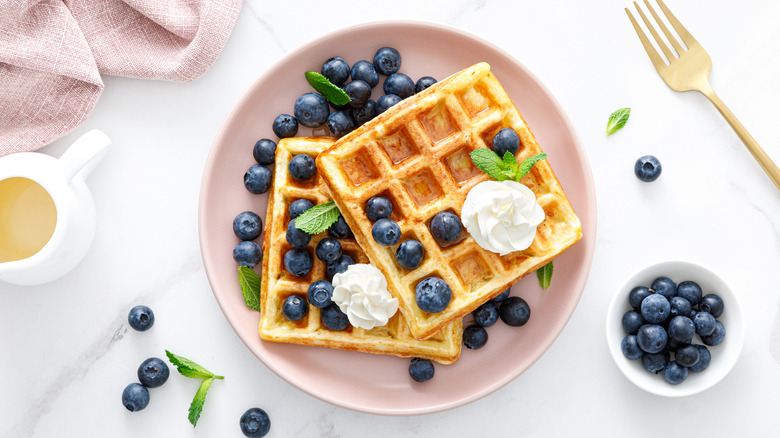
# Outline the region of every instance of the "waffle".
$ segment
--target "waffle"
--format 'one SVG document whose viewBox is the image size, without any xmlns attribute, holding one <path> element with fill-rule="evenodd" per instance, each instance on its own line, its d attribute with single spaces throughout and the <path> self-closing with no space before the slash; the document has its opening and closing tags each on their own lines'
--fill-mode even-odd
<svg viewBox="0 0 780 438">
<path fill-rule="evenodd" d="M 289 176 L 288 164 L 293 155 L 304 153 L 316 158 L 317 154 L 333 144 L 334 139 L 326 137 L 282 139 L 277 146 L 274 182 L 268 203 L 265 234 L 263 242 L 264 256 L 262 269 L 260 337 L 267 341 L 282 342 L 408 357 L 421 357 L 444 363 L 451 363 L 459 357 L 460 352 L 462 323 L 457 321 L 449 325 L 429 339 L 418 341 L 413 337 L 401 312 L 397 312 L 386 325 L 369 330 L 348 326 L 343 332 L 326 329 L 320 322 L 320 309 L 310 305 L 307 316 L 297 322 L 288 321 L 281 312 L 283 302 L 291 293 L 306 297 L 308 286 L 313 282 L 325 278 L 325 264 L 314 256 L 314 249 L 319 241 L 327 236 L 327 232 L 313 236 L 307 249 L 312 255 L 315 263 L 307 276 L 299 278 L 286 271 L 283 262 L 284 254 L 291 249 L 286 240 L 286 230 L 290 219 L 287 210 L 290 203 L 299 198 L 310 199 L 315 205 L 331 200 L 319 172 L 308 181 L 297 181 Z M 357 263 L 369 263 L 368 258 L 354 239 L 339 239 L 344 254 L 352 256 Z"/>
<path fill-rule="evenodd" d="M 480 248 L 464 229 L 457 241 L 446 247 L 440 246 L 429 231 L 428 223 L 436 213 L 449 210 L 460 216 L 462 205 L 470 189 L 479 183 L 492 179 L 474 166 L 469 155 L 473 149 L 491 147 L 492 139 L 501 128 L 512 128 L 519 134 L 521 145 L 516 157 L 520 161 L 542 152 L 535 138 L 509 97 L 486 63 L 480 63 L 455 74 L 414 96 L 406 99 L 341 139 L 317 158 L 317 165 L 338 207 L 371 261 L 387 278 L 390 292 L 396 297 L 414 335 L 420 340 L 430 336 L 452 321 L 459 319 L 521 278 L 547 263 L 581 238 L 581 225 L 547 160 L 539 161 L 521 181 L 533 191 L 546 215 L 529 249 L 502 256 Z M 418 269 L 406 270 L 395 262 L 396 245 L 384 247 L 374 242 L 371 232 L 373 223 L 366 217 L 364 209 L 368 199 L 377 195 L 390 199 L 393 205 L 392 219 L 398 223 L 403 234 L 399 242 L 412 238 L 422 242 L 426 256 Z M 429 276 L 442 277 L 452 289 L 452 301 L 444 311 L 434 314 L 423 312 L 415 303 L 415 285 Z"/>
</svg>

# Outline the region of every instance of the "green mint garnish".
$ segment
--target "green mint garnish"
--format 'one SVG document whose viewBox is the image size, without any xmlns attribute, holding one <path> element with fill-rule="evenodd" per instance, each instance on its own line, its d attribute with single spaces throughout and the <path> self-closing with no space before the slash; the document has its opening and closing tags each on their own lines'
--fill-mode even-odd
<svg viewBox="0 0 780 438">
<path fill-rule="evenodd" d="M 223 376 L 216 375 L 198 364 L 188 359 L 165 350 L 166 355 L 171 363 L 176 366 L 179 373 L 187 377 L 199 379 L 203 379 L 201 384 L 190 406 L 188 418 L 191 424 L 195 427 L 202 411 L 203 405 L 205 401 L 206 393 L 214 379 L 223 380 Z"/>
<path fill-rule="evenodd" d="M 486 148 L 480 148 L 471 152 L 470 156 L 476 167 L 498 181 L 511 180 L 519 182 L 530 170 L 537 162 L 547 158 L 547 153 L 542 153 L 538 154 L 531 157 L 518 164 L 515 158 L 510 152 L 506 152 L 502 160 L 493 150 Z"/>
<path fill-rule="evenodd" d="M 350 97 L 339 87 L 330 82 L 328 78 L 317 72 L 310 71 L 305 73 L 305 76 L 310 85 L 317 91 L 323 95 L 328 101 L 336 105 L 345 105 L 351 101 Z"/>
<path fill-rule="evenodd" d="M 531 157 L 523 161 L 519 166 L 517 174 L 516 181 L 518 181 L 524 177 L 539 160 L 547 159 L 547 154 L 543 152 Z"/>
<path fill-rule="evenodd" d="M 238 267 L 239 277 L 239 281 L 246 304 L 249 308 L 260 312 L 260 298 L 261 278 L 253 269 L 242 265 Z"/>
<path fill-rule="evenodd" d="M 295 219 L 295 227 L 309 234 L 314 235 L 326 231 L 330 226 L 336 222 L 341 214 L 333 201 L 329 201 L 325 203 L 317 205 L 305 211 Z"/>
<path fill-rule="evenodd" d="M 545 290 L 550 286 L 551 280 L 553 273 L 553 262 L 551 261 L 541 268 L 536 271 L 538 280 L 540 285 L 543 290 Z"/>
<path fill-rule="evenodd" d="M 630 108 L 622 108 L 614 112 L 613 112 L 609 118 L 606 131 L 607 136 L 610 136 L 624 127 L 628 120 L 630 115 Z"/>
</svg>

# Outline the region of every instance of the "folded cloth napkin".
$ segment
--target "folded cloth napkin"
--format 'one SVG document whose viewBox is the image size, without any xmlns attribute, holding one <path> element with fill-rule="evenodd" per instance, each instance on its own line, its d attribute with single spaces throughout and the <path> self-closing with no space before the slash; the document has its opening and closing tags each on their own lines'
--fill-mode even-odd
<svg viewBox="0 0 780 438">
<path fill-rule="evenodd" d="M 63 135 L 82 123 L 89 115 L 103 89 L 102 74 L 177 81 L 192 81 L 202 75 L 216 59 L 230 34 L 241 7 L 241 0 L 0 0 L 0 156 L 15 152 L 34 150 Z"/>
</svg>

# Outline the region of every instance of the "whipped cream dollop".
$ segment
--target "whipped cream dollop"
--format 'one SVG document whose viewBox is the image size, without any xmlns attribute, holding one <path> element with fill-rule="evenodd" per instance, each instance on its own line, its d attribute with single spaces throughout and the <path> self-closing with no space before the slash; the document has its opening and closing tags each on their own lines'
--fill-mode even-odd
<svg viewBox="0 0 780 438">
<path fill-rule="evenodd" d="M 503 256 L 511 252 L 525 250 L 530 246 L 534 239 L 537 227 L 545 218 L 544 211 L 536 201 L 535 195 L 529 188 L 522 184 L 514 181 L 487 181 L 479 184 L 470 190 L 464 202 L 461 215 L 462 223 L 480 247 Z"/>
<path fill-rule="evenodd" d="M 398 309 L 398 300 L 392 297 L 387 288 L 387 281 L 383 274 L 374 266 L 367 264 L 354 264 L 349 266 L 345 272 L 334 275 L 332 283 L 333 289 L 332 299 L 348 317 L 349 321 L 353 326 L 368 329 L 386 325 L 390 317 L 394 315 Z"/>
</svg>

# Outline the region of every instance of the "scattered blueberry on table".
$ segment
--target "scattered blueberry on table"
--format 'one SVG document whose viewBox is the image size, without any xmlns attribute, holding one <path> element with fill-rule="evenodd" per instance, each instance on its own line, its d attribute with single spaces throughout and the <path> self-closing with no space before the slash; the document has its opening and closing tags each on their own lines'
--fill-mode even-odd
<svg viewBox="0 0 780 438">
<path fill-rule="evenodd" d="M 169 369 L 166 363 L 161 358 L 153 357 L 145 360 L 139 367 L 137 371 L 137 375 L 140 383 L 147 388 L 156 388 L 163 385 L 167 380 L 169 376 Z"/>
<path fill-rule="evenodd" d="M 270 430 L 271 422 L 269 416 L 263 409 L 254 407 L 249 409 L 240 417 L 239 424 L 241 431 L 246 437 L 255 438 L 264 437 Z"/>
<path fill-rule="evenodd" d="M 650 155 L 646 155 L 639 158 L 635 163 L 634 172 L 638 179 L 645 182 L 653 182 L 659 177 L 662 171 L 662 167 L 660 161 L 654 156 Z"/>
<path fill-rule="evenodd" d="M 140 411 L 146 407 L 150 401 L 150 397 L 148 389 L 140 383 L 134 383 L 129 384 L 123 391 L 122 396 L 122 403 L 126 409 L 132 412 Z"/>
<path fill-rule="evenodd" d="M 151 328 L 156 320 L 153 312 L 149 307 L 142 305 L 138 305 L 131 309 L 128 315 L 128 322 L 130 327 L 138 331 L 145 331 Z"/>
</svg>

